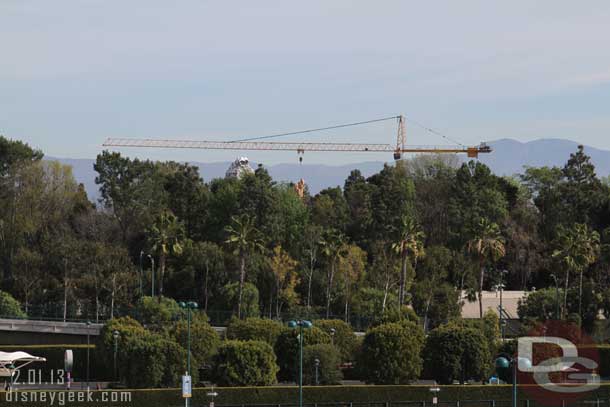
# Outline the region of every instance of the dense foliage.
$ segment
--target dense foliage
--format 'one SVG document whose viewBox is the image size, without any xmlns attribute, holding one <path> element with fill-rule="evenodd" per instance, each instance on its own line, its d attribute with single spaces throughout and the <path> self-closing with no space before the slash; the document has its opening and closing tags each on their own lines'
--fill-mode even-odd
<svg viewBox="0 0 610 407">
<path fill-rule="evenodd" d="M 254 340 L 266 342 L 272 346 L 274 346 L 278 337 L 282 331 L 282 324 L 276 321 L 268 319 L 250 318 L 241 320 L 236 318 L 231 320 L 227 328 L 226 334 L 227 338 L 232 339 L 245 341 L 246 340 Z"/>
<path fill-rule="evenodd" d="M 105 151 L 98 156 L 94 167 L 100 202 L 90 203 L 83 186 L 76 183 L 70 167 L 42 159 L 42 153 L 20 142 L 0 139 L 0 315 L 108 321 L 110 327 L 120 323 L 123 380 L 132 380 L 134 385 L 169 385 L 177 382 L 185 350 L 184 314 L 175 301 L 198 301 L 192 329 L 203 341 L 193 346 L 195 368 L 213 362 L 218 343 L 207 324 L 233 321 L 228 331 L 229 338 L 263 341 L 276 351 L 280 380 L 295 380 L 297 333 L 277 323 L 248 318 L 291 319 L 296 318 L 327 319 L 304 334 L 305 346 L 332 344 L 340 350 L 341 362 L 353 362 L 357 353 L 371 383 L 403 383 L 417 378 L 421 369 L 422 332 L 436 332 L 439 346 L 446 346 L 445 330 L 476 331 L 483 335 L 490 358 L 496 349 L 498 322 L 480 312 L 481 322 L 460 322 L 460 303 L 464 297 L 480 303 L 481 293 L 504 283 L 505 289 L 531 291 L 519 308 L 519 317 L 529 322 L 557 317 L 574 320 L 591 331 L 600 313 L 610 317 L 610 181 L 598 177 L 582 146 L 569 157 L 563 167 L 526 168 L 514 177 L 498 177 L 484 164 L 473 161 L 461 163 L 451 156 L 421 156 L 386 166 L 368 178 L 353 170 L 342 185 L 299 197 L 291 184 L 275 182 L 263 166 L 240 178 L 204 180 L 197 167 L 185 163 L 144 161 Z M 483 377 L 474 360 L 468 373 L 454 371 L 442 380 Z M 349 325 L 361 331 L 369 330 L 359 353 Z M 392 354 L 394 347 L 411 349 L 401 359 Z M 142 362 L 151 366 L 139 374 Z M 106 333 L 103 346 L 112 346 Z M 477 361 L 486 355 L 471 354 Z M 118 319 L 129 314 L 135 320 Z"/>
<path fill-rule="evenodd" d="M 278 378 L 283 381 L 294 381 L 298 376 L 299 337 L 300 333 L 300 329 L 287 329 L 286 327 L 278 337 L 275 346 L 275 352 L 277 356 L 280 369 Z M 302 339 L 304 347 L 314 345 L 331 343 L 331 338 L 329 334 L 314 326 L 313 328 L 303 330 L 303 337 Z"/>
<path fill-rule="evenodd" d="M 113 354 L 114 344 L 114 331 L 118 332 L 118 365 L 119 379 L 131 387 L 168 387 L 175 386 L 181 381 L 180 377 L 186 370 L 186 350 L 172 338 L 165 333 L 147 330 L 130 317 L 115 319 L 106 324 L 101 334 L 99 357 L 103 358 L 108 364 L 112 363 L 108 355 Z M 198 372 L 193 372 L 196 380 Z M 193 361 L 196 367 L 197 362 Z"/>
<path fill-rule="evenodd" d="M 318 344 L 304 347 L 303 352 L 303 383 L 309 385 L 338 385 L 344 377 L 340 368 L 341 362 L 341 354 L 335 346 L 328 344 Z"/>
<path fill-rule="evenodd" d="M 440 384 L 452 384 L 456 380 L 462 383 L 471 380 L 484 380 L 490 371 L 492 357 L 487 340 L 481 330 L 451 323 L 432 330 L 427 337 L 423 354 L 426 375 L 434 379 Z"/>
<path fill-rule="evenodd" d="M 383 324 L 368 331 L 364 339 L 359 360 L 359 368 L 366 382 L 377 384 L 406 384 L 418 378 L 422 369 L 421 351 L 424 343 L 424 334 L 420 327 L 414 323 L 407 321 L 402 322 Z"/>
<path fill-rule="evenodd" d="M 20 303 L 7 292 L 0 291 L 0 317 L 24 318 L 26 316 L 25 312 L 21 309 Z"/>
<path fill-rule="evenodd" d="M 240 179 L 216 179 L 204 182 L 196 167 L 181 163 L 143 161 L 104 151 L 95 162 L 101 199 L 97 205 L 88 201 L 83 187 L 74 181 L 70 167 L 42 160 L 42 153 L 20 142 L 1 138 L 0 233 L 2 288 L 21 302 L 26 313 L 71 318 L 106 319 L 136 308 L 143 292 L 152 293 L 153 261 L 155 293 L 171 298 L 196 300 L 213 319 L 228 320 L 231 313 L 243 317 L 298 315 L 313 316 L 334 315 L 363 329 L 382 321 L 385 314 L 410 303 L 428 331 L 458 317 L 461 289 L 475 298 L 498 283 L 501 270 L 507 270 L 506 289 L 545 288 L 556 282 L 564 289 L 560 314 L 577 313 L 583 322 L 606 304 L 603 294 L 609 284 L 605 266 L 610 262 L 610 186 L 598 177 L 582 146 L 570 156 L 563 168 L 524 168 L 523 174 L 512 178 L 495 176 L 486 165 L 473 161 L 461 164 L 450 156 L 423 156 L 385 166 L 380 172 L 367 178 L 355 169 L 340 188 L 331 188 L 300 198 L 290 184 L 277 184 L 262 166 Z M 588 303 L 568 301 L 571 288 L 580 294 L 595 293 Z M 144 318 L 150 303 L 140 306 Z"/>
<path fill-rule="evenodd" d="M 279 369 L 276 363 L 276 358 L 272 348 L 268 343 L 260 341 L 226 341 L 219 348 L 216 357 L 214 378 L 216 383 L 220 385 L 233 386 L 264 386 L 276 383 L 276 375 Z"/>
</svg>

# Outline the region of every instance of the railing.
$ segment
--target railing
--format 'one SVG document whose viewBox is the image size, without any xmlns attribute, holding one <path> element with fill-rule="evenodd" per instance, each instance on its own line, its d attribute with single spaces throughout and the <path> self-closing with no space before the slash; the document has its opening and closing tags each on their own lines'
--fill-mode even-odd
<svg viewBox="0 0 610 407">
<path fill-rule="evenodd" d="M 412 401 L 390 402 L 340 402 L 318 403 L 304 403 L 302 407 L 436 407 L 512 407 L 512 400 L 477 400 L 445 401 L 439 400 L 436 404 L 431 401 Z M 593 399 L 589 400 L 567 401 L 558 400 L 555 407 L 601 407 L 610 405 L 610 400 L 606 399 Z M 216 403 L 215 407 L 298 407 L 297 403 L 285 404 L 246 404 L 222 404 Z M 538 407 L 545 405 L 532 400 L 518 400 L 517 406 L 522 407 Z M 171 406 L 174 407 L 181 407 L 182 405 Z"/>
<path fill-rule="evenodd" d="M 33 320 L 55 322 L 75 322 L 84 323 L 88 321 L 94 323 L 105 323 L 110 317 L 105 313 L 101 313 L 96 317 L 95 308 L 92 304 L 84 303 L 79 305 L 78 309 L 73 307 L 68 310 L 67 317 L 64 321 L 63 314 L 63 304 L 56 304 L 50 303 L 43 306 L 30 306 L 25 317 L 19 317 L 4 315 L 0 315 L 1 319 Z M 281 314 L 279 319 L 274 317 L 269 319 L 277 319 L 281 321 L 288 321 L 292 319 L 308 319 L 313 320 L 326 319 L 326 315 L 324 311 L 302 309 L 296 312 L 286 312 Z M 214 326 L 227 326 L 231 319 L 236 315 L 235 312 L 226 310 L 207 310 L 207 316 L 210 324 Z M 355 331 L 365 331 L 373 323 L 374 319 L 366 316 L 351 315 L 349 322 Z M 115 317 L 122 316 L 129 316 L 137 320 L 140 320 L 137 309 L 133 307 L 127 308 L 117 308 L 114 313 Z M 344 315 L 330 315 L 328 319 L 335 319 L 344 320 Z M 201 309 L 197 312 L 204 312 Z"/>
</svg>

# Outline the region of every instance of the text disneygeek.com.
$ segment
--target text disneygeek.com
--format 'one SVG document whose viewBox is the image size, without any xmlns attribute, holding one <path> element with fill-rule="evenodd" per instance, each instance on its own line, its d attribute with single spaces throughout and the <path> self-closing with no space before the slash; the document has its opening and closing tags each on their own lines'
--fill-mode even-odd
<svg viewBox="0 0 610 407">
<path fill-rule="evenodd" d="M 105 403 L 119 403 L 127 407 L 131 404 L 132 396 L 131 392 L 107 391 L 96 392 L 88 391 L 67 391 L 63 392 L 43 391 L 10 391 L 5 394 L 5 401 L 9 403 L 14 403 L 20 406 L 26 405 L 29 403 L 43 403 L 48 406 L 57 406 L 84 405 L 86 404 L 91 406 L 102 405 Z"/>
</svg>

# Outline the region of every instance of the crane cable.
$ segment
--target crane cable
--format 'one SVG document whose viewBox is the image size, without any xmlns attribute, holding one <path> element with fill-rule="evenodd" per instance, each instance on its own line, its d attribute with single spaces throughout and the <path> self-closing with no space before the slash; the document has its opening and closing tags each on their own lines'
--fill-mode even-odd
<svg viewBox="0 0 610 407">
<path fill-rule="evenodd" d="M 463 147 L 465 147 L 465 145 L 456 140 L 453 139 L 437 131 L 409 118 L 408 121 L 425 130 L 431 133 L 441 137 L 451 142 L 459 145 Z"/>
<path fill-rule="evenodd" d="M 319 128 L 297 131 L 285 133 L 276 134 L 267 136 L 256 137 L 236 140 L 229 141 L 231 142 L 243 142 L 250 141 L 273 138 L 294 135 L 322 131 L 355 126 L 377 122 L 392 120 L 399 118 L 401 116 L 394 116 L 358 122 L 342 124 Z"/>
<path fill-rule="evenodd" d="M 324 131 L 355 126 L 398 119 L 402 116 L 399 115 L 398 116 L 394 116 L 369 120 L 336 125 L 325 127 L 289 132 L 257 137 L 247 138 L 229 141 L 230 143 L 244 142 L 281 137 L 295 135 Z M 435 130 L 409 118 L 408 121 L 423 129 L 428 132 L 441 137 L 451 142 L 464 147 L 465 145 Z"/>
</svg>

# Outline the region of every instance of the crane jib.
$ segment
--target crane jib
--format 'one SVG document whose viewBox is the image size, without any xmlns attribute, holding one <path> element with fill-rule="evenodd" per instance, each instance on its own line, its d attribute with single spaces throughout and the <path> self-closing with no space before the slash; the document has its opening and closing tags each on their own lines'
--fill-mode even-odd
<svg viewBox="0 0 610 407">
<path fill-rule="evenodd" d="M 394 146 L 387 144 L 343 143 L 278 142 L 255 142 L 241 141 L 237 142 L 225 141 L 168 140 L 142 139 L 116 138 L 110 138 L 102 145 L 106 147 L 162 148 L 201 149 L 234 150 L 254 150 L 293 151 L 301 153 L 306 151 L 323 152 L 379 152 L 402 153 L 466 153 L 470 156 L 478 154 L 491 152 L 489 146 L 483 144 L 477 147 L 453 146 L 407 146 L 398 149 Z"/>
</svg>

